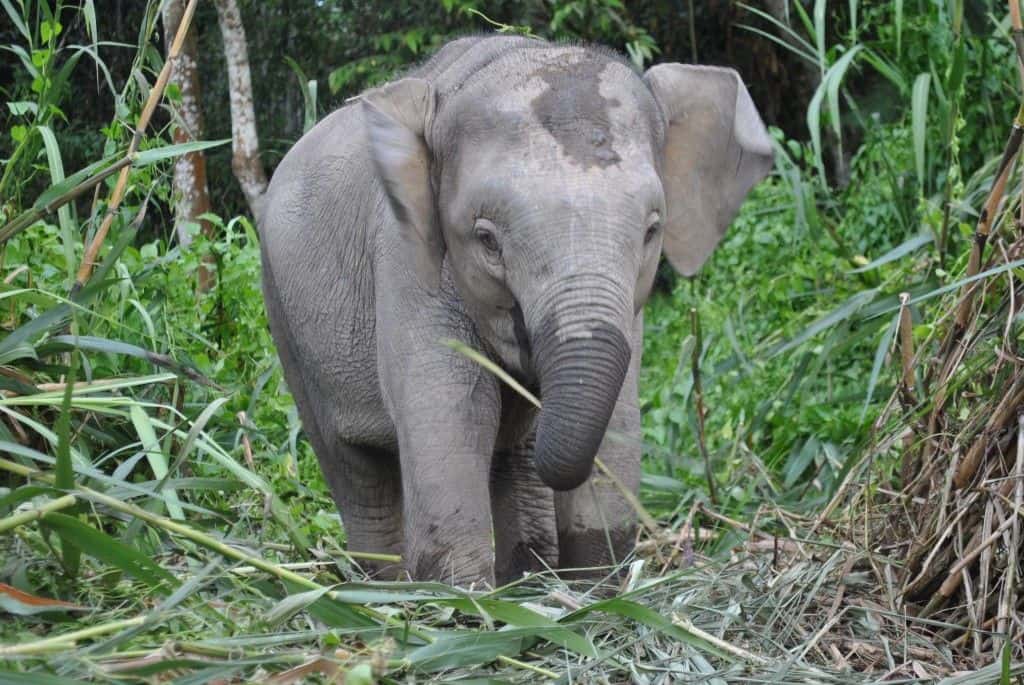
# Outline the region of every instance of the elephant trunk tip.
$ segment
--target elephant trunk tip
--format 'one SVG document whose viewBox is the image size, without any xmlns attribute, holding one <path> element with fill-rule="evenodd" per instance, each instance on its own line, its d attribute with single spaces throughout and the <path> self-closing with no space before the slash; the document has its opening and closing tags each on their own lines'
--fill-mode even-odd
<svg viewBox="0 0 1024 685">
<path fill-rule="evenodd" d="M 630 346 L 624 335 L 613 326 L 593 326 L 593 336 L 560 342 L 551 349 L 542 348 L 541 372 L 541 398 L 543 405 L 538 420 L 535 447 L 535 462 L 538 475 L 547 486 L 557 491 L 573 490 L 583 484 L 589 477 L 618 398 L 631 356 Z"/>
<path fill-rule="evenodd" d="M 556 462 L 550 459 L 546 459 L 542 456 L 537 462 L 537 472 L 542 481 L 549 487 L 556 491 L 567 491 L 575 489 L 583 484 L 591 476 L 593 461 L 589 460 L 579 460 L 572 462 Z"/>
</svg>

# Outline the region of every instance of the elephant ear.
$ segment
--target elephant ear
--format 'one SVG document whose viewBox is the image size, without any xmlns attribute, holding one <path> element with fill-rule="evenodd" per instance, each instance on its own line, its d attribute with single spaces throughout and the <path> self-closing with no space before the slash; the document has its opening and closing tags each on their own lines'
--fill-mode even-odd
<svg viewBox="0 0 1024 685">
<path fill-rule="evenodd" d="M 664 223 L 664 251 L 674 269 L 690 277 L 697 272 L 723 237 L 749 190 L 771 171 L 773 163 L 771 141 L 759 114 L 737 72 L 732 69 L 694 66 L 673 63 L 653 66 L 643 76 L 663 111 L 668 124 L 664 157 L 663 182 L 668 215 Z"/>
<path fill-rule="evenodd" d="M 434 118 L 435 98 L 432 87 L 423 79 L 405 78 L 366 93 L 361 99 L 366 129 L 373 161 L 386 190 L 393 211 L 405 240 L 413 249 L 414 270 L 422 285 L 433 292 L 438 288 L 442 261 L 445 249 L 439 226 L 431 177 L 431 155 L 424 136 Z"/>
</svg>

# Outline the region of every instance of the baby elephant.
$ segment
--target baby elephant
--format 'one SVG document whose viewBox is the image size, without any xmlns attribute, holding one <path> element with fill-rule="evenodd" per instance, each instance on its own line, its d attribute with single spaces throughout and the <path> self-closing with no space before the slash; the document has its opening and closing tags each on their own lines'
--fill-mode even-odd
<svg viewBox="0 0 1024 685">
<path fill-rule="evenodd" d="M 643 338 L 642 306 L 649 294 L 661 251 L 681 274 L 693 275 L 720 241 L 746 194 L 772 168 L 772 143 L 736 71 L 665 63 L 640 74 L 619 56 L 606 50 L 505 35 L 456 39 L 407 76 L 369 92 L 322 120 L 291 149 L 273 176 L 260 222 L 264 293 L 273 336 L 304 427 L 341 513 L 350 550 L 402 554 L 402 567 L 378 568 L 379 573 L 463 584 L 504 582 L 536 568 L 590 568 L 623 559 L 632 546 L 637 517 L 620 488 L 638 489 L 641 453 L 637 382 Z M 453 340 L 481 352 L 540 397 L 539 411 L 449 342 Z M 592 468 L 597 457 L 620 483 Z"/>
</svg>

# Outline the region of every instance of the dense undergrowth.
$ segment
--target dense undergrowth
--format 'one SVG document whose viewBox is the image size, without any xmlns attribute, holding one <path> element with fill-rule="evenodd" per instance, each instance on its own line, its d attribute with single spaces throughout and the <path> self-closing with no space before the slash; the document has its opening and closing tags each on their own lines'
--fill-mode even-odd
<svg viewBox="0 0 1024 685">
<path fill-rule="evenodd" d="M 74 678 L 257 679 L 290 669 L 280 682 L 347 675 L 345 682 L 416 678 L 668 682 L 678 679 L 844 682 L 943 675 L 992 662 L 1002 642 L 957 646 L 953 617 L 915 625 L 905 607 L 885 606 L 862 563 L 880 565 L 883 551 L 856 547 L 866 533 L 835 508 L 839 525 L 818 517 L 844 484 L 871 493 L 900 489 L 901 450 L 877 448 L 878 437 L 903 426 L 892 399 L 901 380 L 897 339 L 901 293 L 910 293 L 913 338 L 925 350 L 939 338 L 966 273 L 975 219 L 989 190 L 1020 92 L 1003 5 L 980 17 L 956 2 L 850 3 L 845 26 L 826 26 L 826 2 L 789 3 L 789 23 L 766 16 L 762 27 L 821 71 L 821 86 L 807 107 L 808 139 L 792 141 L 775 129 L 777 172 L 752 195 L 724 243 L 697 279 L 669 281 L 647 307 L 642 393 L 646 474 L 640 500 L 665 530 L 648 534 L 621 584 L 567 585 L 545 574 L 492 593 L 469 593 L 430 583 L 363 584 L 276 363 L 259 291 L 259 249 L 250 219 L 212 216 L 216 238 L 199 234 L 186 250 L 176 245 L 168 216 L 170 159 L 182 151 L 159 126 L 145 131 L 97 268 L 82 288 L 74 285 L 84 252 L 104 220 L 118 175 L 92 182 L 123 159 L 162 59 L 152 39 L 156 2 L 140 35 L 134 76 L 109 74 L 97 59 L 98 86 L 116 103 L 113 121 L 94 135 L 98 163 L 78 175 L 62 167 L 61 138 L 74 124 L 72 69 L 78 60 L 95 60 L 104 22 L 91 8 L 1 3 L 23 40 L 4 49 L 24 70 L 8 91 L 0 204 L 0 613 L 0 682 L 67 682 Z M 1019 374 L 1022 318 L 1010 304 L 1004 351 Z M 216 286 L 198 294 L 195 274 L 204 254 L 216 258 Z M 93 44 L 67 45 L 59 36 L 69 21 L 85 21 Z M 1007 260 L 990 268 L 1019 293 L 1020 263 Z M 1021 670 L 998 664 L 958 682 L 991 682 Z M 48 203 L 77 187 L 81 195 L 56 209 Z M 1009 241 L 1018 226 L 1006 219 L 995 227 Z M 1020 197 L 1016 171 L 1007 197 Z"/>
</svg>

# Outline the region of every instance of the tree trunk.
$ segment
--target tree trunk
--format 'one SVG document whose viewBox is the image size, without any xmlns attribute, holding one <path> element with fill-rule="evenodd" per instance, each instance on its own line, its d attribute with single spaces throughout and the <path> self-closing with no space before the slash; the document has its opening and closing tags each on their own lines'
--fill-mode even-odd
<svg viewBox="0 0 1024 685">
<path fill-rule="evenodd" d="M 204 235 L 212 238 L 214 233 L 213 224 L 199 217 L 210 210 L 210 200 L 208 192 L 205 155 L 200 151 L 179 156 L 175 163 L 173 177 L 173 191 L 175 199 L 175 226 L 180 246 L 187 247 L 192 240 L 186 229 L 189 224 L 198 223 Z M 180 102 L 176 110 L 173 125 L 173 142 L 182 143 L 203 139 L 203 126 L 198 69 L 197 30 L 194 24 L 189 29 L 179 54 L 172 67 L 170 81 L 179 88 Z M 186 4 L 185 0 L 170 0 L 164 6 L 162 16 L 166 43 L 168 51 L 178 30 Z M 215 270 L 209 259 L 204 259 L 198 275 L 200 292 L 208 291 L 214 284 Z"/>
<path fill-rule="evenodd" d="M 215 0 L 228 72 L 233 145 L 232 168 L 245 196 L 252 216 L 258 220 L 263 196 L 267 187 L 267 180 L 259 155 L 259 144 L 256 126 L 246 35 L 236 0 Z"/>
</svg>

